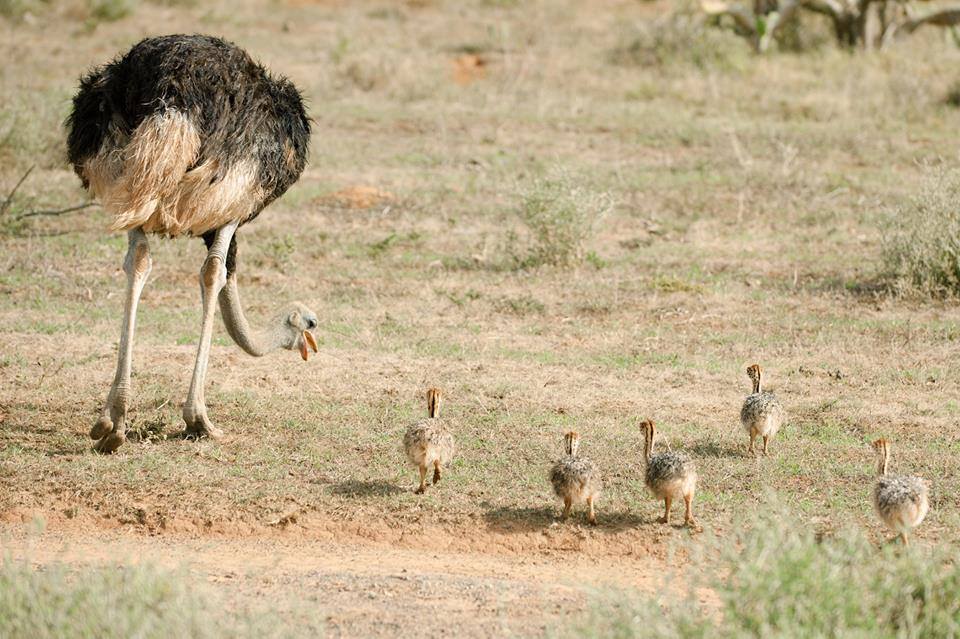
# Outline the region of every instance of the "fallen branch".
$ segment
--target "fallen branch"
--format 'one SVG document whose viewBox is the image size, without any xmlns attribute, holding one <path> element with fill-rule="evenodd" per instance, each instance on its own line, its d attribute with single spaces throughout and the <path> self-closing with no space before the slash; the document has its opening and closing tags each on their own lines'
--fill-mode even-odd
<svg viewBox="0 0 960 639">
<path fill-rule="evenodd" d="M 799 7 L 801 0 L 776 0 L 775 9 L 761 8 L 755 3 L 752 9 L 741 4 L 724 0 L 701 0 L 700 4 L 701 8 L 707 15 L 716 17 L 729 16 L 734 22 L 739 33 L 748 37 L 755 51 L 759 53 L 766 52 L 770 47 L 778 31 L 791 20 Z"/>
<path fill-rule="evenodd" d="M 917 29 L 925 25 L 930 25 L 944 27 L 952 27 L 960 25 L 960 7 L 956 7 L 933 12 L 907 21 L 898 27 L 897 32 L 902 31 L 907 34 L 913 33 Z"/>
<path fill-rule="evenodd" d="M 31 166 L 23 175 L 8 194 L 6 198 L 0 206 L 0 218 L 6 213 L 13 201 L 13 199 L 17 191 L 36 166 Z"/>
<path fill-rule="evenodd" d="M 61 209 L 51 210 L 33 210 L 22 214 L 16 217 L 17 220 L 38 216 L 54 216 L 61 215 L 81 210 L 95 205 L 94 201 L 85 203 Z"/>
</svg>

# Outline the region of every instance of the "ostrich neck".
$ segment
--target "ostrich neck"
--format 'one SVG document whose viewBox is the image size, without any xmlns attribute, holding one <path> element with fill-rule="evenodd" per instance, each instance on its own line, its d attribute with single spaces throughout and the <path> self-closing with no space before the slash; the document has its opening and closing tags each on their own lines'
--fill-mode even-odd
<svg viewBox="0 0 960 639">
<path fill-rule="evenodd" d="M 754 388 L 753 390 L 754 394 L 759 394 L 761 391 L 761 381 L 759 377 L 754 380 L 754 385 L 753 383 Z"/>
<path fill-rule="evenodd" d="M 270 331 L 252 331 L 244 313 L 240 299 L 235 272 L 227 276 L 227 281 L 219 296 L 219 303 L 224 322 L 228 333 L 239 347 L 252 356 L 259 357 L 283 347 L 282 338 L 278 333 Z"/>
</svg>

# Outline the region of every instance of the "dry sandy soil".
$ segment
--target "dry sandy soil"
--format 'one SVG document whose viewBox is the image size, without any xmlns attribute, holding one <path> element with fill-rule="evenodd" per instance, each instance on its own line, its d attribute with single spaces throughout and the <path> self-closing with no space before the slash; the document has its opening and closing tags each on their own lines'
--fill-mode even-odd
<svg viewBox="0 0 960 639">
<path fill-rule="evenodd" d="M 660 507 L 643 491 L 639 419 L 658 420 L 664 444 L 693 454 L 701 474 L 696 510 L 705 533 L 722 538 L 772 499 L 820 531 L 854 523 L 880 537 L 868 500 L 873 464 L 867 441 L 884 434 L 896 441 L 895 466 L 930 478 L 934 503 L 917 543 L 957 537 L 960 326 L 955 303 L 897 294 L 879 276 L 883 217 L 923 192 L 937 166 L 956 166 L 960 111 L 944 103 L 960 54 L 936 38 L 915 38 L 877 55 L 844 54 L 829 46 L 755 59 L 733 35 L 701 46 L 674 29 L 659 45 L 645 35 L 671 2 L 469 2 L 143 2 L 115 21 L 100 20 L 84 2 L 42 3 L 20 17 L 0 19 L 0 192 L 7 193 L 32 166 L 0 228 L 0 534 L 4 550 L 38 563 L 152 561 L 186 568 L 235 602 L 301 601 L 320 610 L 332 634 L 394 636 L 421 630 L 429 613 L 443 612 L 428 634 L 536 635 L 589 609 L 596 589 L 659 590 L 662 577 L 711 571 L 682 558 L 703 536 L 655 523 Z M 312 160 L 300 183 L 240 234 L 240 284 L 251 316 L 263 321 L 290 299 L 299 299 L 319 311 L 321 352 L 306 365 L 290 352 L 251 361 L 216 327 L 207 394 L 211 416 L 228 435 L 220 442 L 185 442 L 175 437 L 199 328 L 196 277 L 204 254 L 200 240 L 152 240 L 154 270 L 143 297 L 135 351 L 131 440 L 113 456 L 95 456 L 86 437 L 112 379 L 121 308 L 123 237 L 107 234 L 108 216 L 96 206 L 66 215 L 15 219 L 18 212 L 66 207 L 86 200 L 64 159 L 62 123 L 79 75 L 149 34 L 200 31 L 227 36 L 304 89 L 314 121 Z M 589 216 L 595 202 L 614 203 L 583 240 L 583 260 L 567 268 L 521 264 L 537 234 L 519 216 L 542 175 L 561 175 L 568 197 Z M 424 411 L 422 391 L 434 383 L 447 391 L 446 415 L 455 423 L 460 455 L 441 485 L 420 498 L 399 449 L 403 430 Z M 598 527 L 559 522 L 545 472 L 571 427 L 606 477 Z M 748 384 L 744 368 L 761 361 L 790 415 L 768 458 L 747 457 L 737 415 Z M 29 532 L 36 517 L 47 522 L 40 536 Z"/>
<path fill-rule="evenodd" d="M 539 635 L 566 622 L 576 621 L 595 589 L 611 589 L 648 592 L 654 585 L 662 585 L 652 570 L 661 564 L 642 554 L 604 557 L 581 552 L 573 539 L 568 550 L 549 554 L 449 550 L 448 532 L 438 531 L 416 543 L 387 544 L 391 535 L 362 530 L 362 536 L 338 533 L 323 541 L 306 541 L 298 534 L 254 534 L 235 537 L 220 535 L 188 536 L 172 534 L 146 536 L 128 531 L 53 527 L 44 534 L 24 534 L 21 526 L 3 526 L 3 551 L 40 567 L 53 563 L 66 564 L 81 572 L 87 566 L 148 563 L 164 569 L 186 571 L 190 578 L 215 588 L 231 608 L 248 609 L 266 605 L 275 611 L 290 607 L 289 615 L 309 611 L 310 618 L 318 620 L 327 636 L 459 636 L 484 637 Z"/>
</svg>

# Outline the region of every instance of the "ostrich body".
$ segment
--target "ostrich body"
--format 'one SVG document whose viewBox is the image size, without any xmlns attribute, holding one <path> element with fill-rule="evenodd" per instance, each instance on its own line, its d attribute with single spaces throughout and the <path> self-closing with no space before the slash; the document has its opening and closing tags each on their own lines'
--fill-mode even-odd
<svg viewBox="0 0 960 639">
<path fill-rule="evenodd" d="M 669 525 L 672 501 L 682 498 L 685 504 L 685 525 L 696 527 L 692 511 L 692 503 L 695 493 L 698 476 L 693 462 L 685 455 L 670 451 L 654 455 L 653 450 L 656 427 L 652 421 L 646 420 L 639 425 L 644 432 L 645 444 L 644 448 L 645 472 L 645 484 L 656 498 L 664 500 L 666 512 L 658 521 Z"/>
<path fill-rule="evenodd" d="M 427 390 L 428 418 L 413 425 L 406 432 L 404 438 L 404 447 L 408 460 L 419 469 L 420 479 L 419 487 L 415 492 L 422 495 L 425 491 L 427 470 L 430 466 L 434 467 L 433 484 L 437 484 L 441 479 L 443 466 L 451 463 L 456 451 L 452 433 L 448 430 L 447 425 L 439 416 L 439 407 L 442 396 L 440 389 L 432 388 Z"/>
<path fill-rule="evenodd" d="M 252 332 L 242 309 L 236 281 L 236 231 L 297 181 L 306 162 L 311 127 L 297 89 L 287 79 L 275 78 L 235 45 L 214 37 L 173 35 L 142 40 L 123 56 L 83 77 L 68 120 L 68 157 L 83 184 L 113 217 L 111 230 L 128 232 L 128 249 L 124 263 L 127 287 L 116 375 L 103 411 L 90 433 L 99 452 L 111 452 L 123 444 L 130 389 L 130 373 L 137 304 L 152 267 L 147 234 L 203 237 L 208 253 L 199 271 L 202 303 L 201 332 L 193 374 L 183 412 L 188 437 L 220 436 L 207 416 L 203 390 L 217 300 L 228 332 L 237 345 L 255 357 L 278 349 L 299 350 L 304 360 L 317 345 L 310 331 L 317 326 L 316 314 L 297 302 L 278 315 L 271 328 Z"/>
<path fill-rule="evenodd" d="M 754 444 L 757 437 L 762 437 L 764 456 L 768 451 L 768 442 L 779 430 L 784 420 L 784 409 L 778 398 L 771 392 L 762 391 L 761 384 L 762 369 L 757 363 L 747 368 L 747 373 L 753 384 L 753 392 L 745 398 L 740 414 L 741 424 L 750 436 L 749 453 L 754 454 Z"/>
<path fill-rule="evenodd" d="M 885 439 L 879 439 L 872 443 L 878 457 L 878 479 L 875 486 L 873 498 L 875 510 L 883 523 L 894 532 L 898 533 L 905 546 L 908 544 L 907 533 L 921 524 L 929 509 L 928 489 L 924 481 L 919 477 L 890 475 L 888 471 L 891 443 Z"/>
<path fill-rule="evenodd" d="M 588 523 L 597 524 L 594 508 L 594 503 L 599 494 L 602 487 L 602 480 L 598 469 L 589 459 L 578 456 L 580 436 L 575 432 L 569 432 L 564 435 L 564 444 L 566 456 L 555 462 L 551 469 L 550 480 L 556 495 L 564 501 L 563 519 L 569 517 L 573 504 L 585 502 L 588 508 Z"/>
</svg>

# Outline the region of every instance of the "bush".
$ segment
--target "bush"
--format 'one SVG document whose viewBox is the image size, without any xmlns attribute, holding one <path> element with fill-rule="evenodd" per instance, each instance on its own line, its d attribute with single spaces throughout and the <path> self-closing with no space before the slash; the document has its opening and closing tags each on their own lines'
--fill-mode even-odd
<svg viewBox="0 0 960 639">
<path fill-rule="evenodd" d="M 513 233 L 508 236 L 505 248 L 510 265 L 516 268 L 533 268 L 541 266 L 571 267 L 580 263 L 585 259 L 585 244 L 593 235 L 597 224 L 612 208 L 612 198 L 608 192 L 597 193 L 581 186 L 566 172 L 555 170 L 549 176 L 534 178 L 522 191 L 517 214 L 524 226 L 522 234 Z"/>
<path fill-rule="evenodd" d="M 873 638 L 954 637 L 960 633 L 960 567 L 955 564 L 956 548 L 939 547 L 930 551 L 887 544 L 879 550 L 867 541 L 862 532 L 851 530 L 820 540 L 810 528 L 781 513 L 759 519 L 735 540 L 709 542 L 701 554 L 717 577 L 708 585 L 719 598 L 719 610 L 704 610 L 694 601 L 673 603 L 664 610 L 655 602 L 640 602 L 619 596 L 596 608 L 588 623 L 576 629 L 577 636 L 630 638 L 634 637 L 869 637 Z"/>
<path fill-rule="evenodd" d="M 945 103 L 950 106 L 960 108 L 960 80 L 956 80 L 948 90 L 945 99 Z"/>
<path fill-rule="evenodd" d="M 0 16 L 17 19 L 21 18 L 27 13 L 33 13 L 44 8 L 49 4 L 50 0 L 0 0 Z"/>
<path fill-rule="evenodd" d="M 89 0 L 88 4 L 89 8 L 90 18 L 93 22 L 110 22 L 118 20 L 131 15 L 137 7 L 137 0 Z"/>
<path fill-rule="evenodd" d="M 745 42 L 728 32 L 712 28 L 706 24 L 703 16 L 691 11 L 680 10 L 652 21 L 639 23 L 626 29 L 621 37 L 622 43 L 611 52 L 611 61 L 616 64 L 658 68 L 680 65 L 688 65 L 703 69 L 734 68 L 750 52 Z"/>
<path fill-rule="evenodd" d="M 192 587 L 186 574 L 167 573 L 143 566 L 122 566 L 98 568 L 84 568 L 80 574 L 72 574 L 63 567 L 56 565 L 35 569 L 25 563 L 2 560 L 0 564 L 0 637 L 7 639 L 92 639 L 137 637 L 141 639 L 176 637 L 206 638 L 235 637 L 315 636 L 317 630 L 299 620 L 280 620 L 272 612 L 263 615 L 243 614 L 228 616 L 221 602 L 214 601 L 204 592 Z"/>
<path fill-rule="evenodd" d="M 901 286 L 937 296 L 960 294 L 960 171 L 938 171 L 927 180 L 921 193 L 899 209 L 887 220 L 883 242 L 883 257 L 888 274 Z"/>
</svg>

